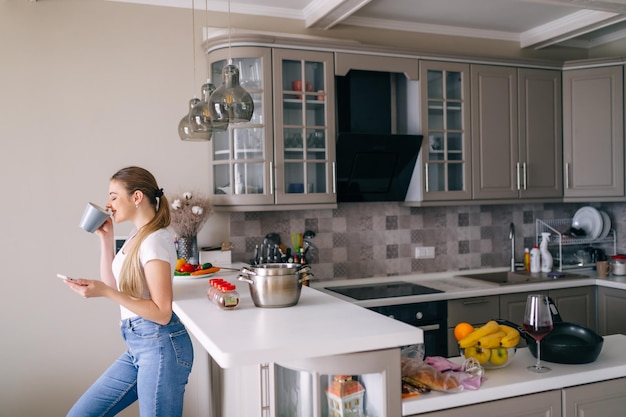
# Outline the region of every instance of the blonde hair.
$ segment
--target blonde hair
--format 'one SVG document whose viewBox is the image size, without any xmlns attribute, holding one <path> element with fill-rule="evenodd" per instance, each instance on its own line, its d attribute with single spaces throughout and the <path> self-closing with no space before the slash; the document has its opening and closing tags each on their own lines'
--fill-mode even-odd
<svg viewBox="0 0 626 417">
<path fill-rule="evenodd" d="M 144 270 L 139 257 L 139 250 L 142 242 L 152 233 L 160 229 L 168 227 L 171 221 L 169 204 L 162 190 L 158 186 L 155 177 L 148 171 L 140 167 L 130 166 L 120 170 L 111 177 L 111 181 L 116 180 L 125 187 L 128 197 L 136 191 L 141 191 L 148 202 L 155 210 L 155 216 L 146 224 L 139 229 L 134 237 L 124 260 L 119 281 L 119 290 L 135 299 L 141 299 L 146 283 Z"/>
</svg>

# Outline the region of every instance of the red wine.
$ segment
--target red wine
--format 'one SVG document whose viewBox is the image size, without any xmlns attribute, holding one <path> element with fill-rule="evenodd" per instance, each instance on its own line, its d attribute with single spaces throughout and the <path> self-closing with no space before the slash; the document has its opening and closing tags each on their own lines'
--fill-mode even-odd
<svg viewBox="0 0 626 417">
<path fill-rule="evenodd" d="M 523 326 L 524 331 L 531 336 L 537 341 L 539 341 L 553 329 L 553 325 L 551 324 L 546 325 L 534 326 L 524 323 Z"/>
</svg>

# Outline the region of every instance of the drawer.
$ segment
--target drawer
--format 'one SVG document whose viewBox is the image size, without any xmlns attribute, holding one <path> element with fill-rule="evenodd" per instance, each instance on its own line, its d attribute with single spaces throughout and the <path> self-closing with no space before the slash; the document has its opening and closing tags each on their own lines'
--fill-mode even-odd
<svg viewBox="0 0 626 417">
<path fill-rule="evenodd" d="M 499 296 L 484 296 L 453 300 L 448 300 L 448 327 L 453 327 L 460 322 L 467 322 L 473 325 L 481 325 L 492 319 L 500 318 L 499 308 L 500 308 Z"/>
</svg>

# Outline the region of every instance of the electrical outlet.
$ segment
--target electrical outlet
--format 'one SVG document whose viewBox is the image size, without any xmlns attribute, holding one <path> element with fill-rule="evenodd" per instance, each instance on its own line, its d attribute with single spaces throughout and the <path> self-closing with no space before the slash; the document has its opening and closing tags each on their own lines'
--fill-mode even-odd
<svg viewBox="0 0 626 417">
<path fill-rule="evenodd" d="M 435 247 L 416 247 L 415 250 L 415 258 L 418 259 L 431 259 L 435 258 Z"/>
</svg>

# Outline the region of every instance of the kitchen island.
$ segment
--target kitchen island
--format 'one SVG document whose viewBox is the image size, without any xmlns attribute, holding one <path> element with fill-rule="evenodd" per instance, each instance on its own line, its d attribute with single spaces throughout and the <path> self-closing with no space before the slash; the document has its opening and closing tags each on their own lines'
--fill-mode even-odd
<svg viewBox="0 0 626 417">
<path fill-rule="evenodd" d="M 324 388 L 322 374 L 373 375 L 368 390 L 381 416 L 395 417 L 401 413 L 400 390 L 400 346 L 423 343 L 423 331 L 308 287 L 303 287 L 298 305 L 286 308 L 256 308 L 249 294 L 248 285 L 237 281 L 237 271 L 218 275 L 237 285 L 241 303 L 233 310 L 222 310 L 207 298 L 207 279 L 194 279 L 186 277 L 174 277 L 174 310 L 186 326 L 192 337 L 196 357 L 186 399 L 185 416 L 220 416 L 227 415 L 247 417 L 277 415 L 282 406 L 278 397 L 294 394 L 278 388 L 289 386 L 289 378 L 297 380 L 301 389 L 305 384 L 310 390 L 296 403 L 310 403 L 311 407 L 301 411 L 311 415 L 326 415 Z M 295 376 L 286 371 L 281 369 L 295 369 Z"/>
</svg>

